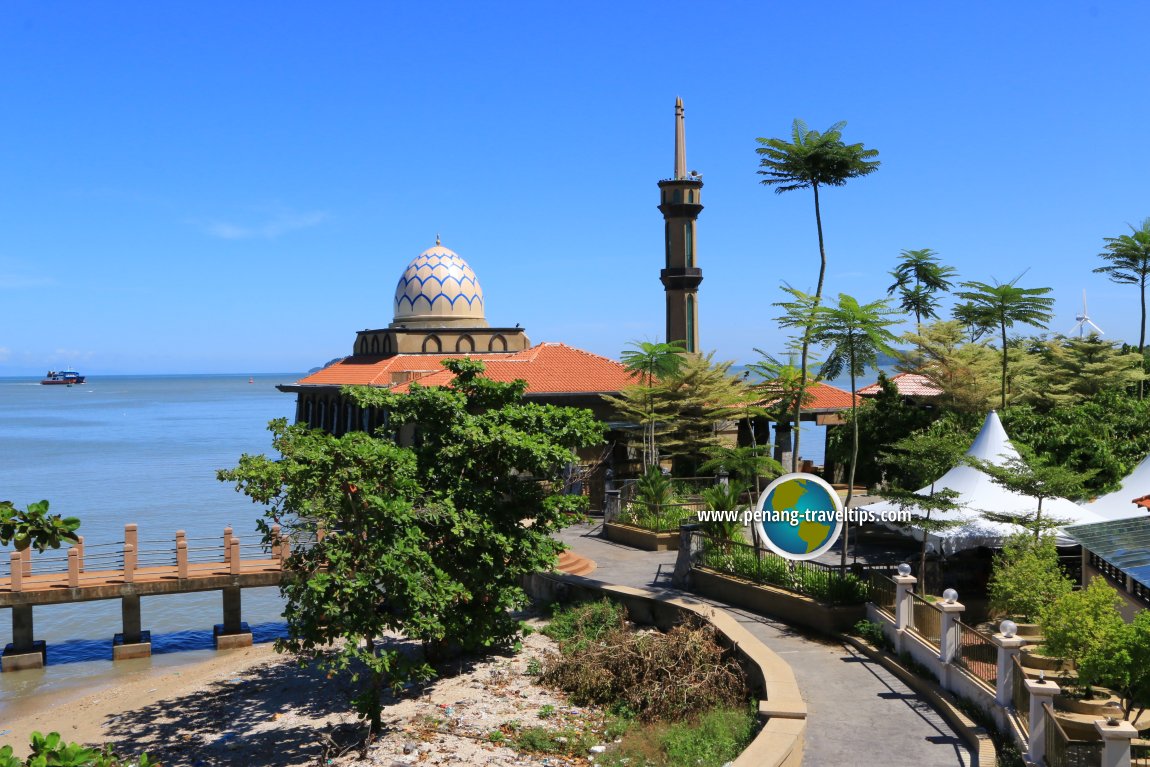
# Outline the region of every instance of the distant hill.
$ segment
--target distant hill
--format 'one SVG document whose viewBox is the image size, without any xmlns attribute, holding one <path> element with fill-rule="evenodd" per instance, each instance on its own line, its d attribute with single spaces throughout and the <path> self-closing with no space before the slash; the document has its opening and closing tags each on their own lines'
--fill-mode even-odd
<svg viewBox="0 0 1150 767">
<path fill-rule="evenodd" d="M 308 375 L 318 372 L 336 363 L 341 361 L 347 357 L 338 357 L 332 359 L 322 365 L 322 366 L 310 368 L 307 372 Z"/>
</svg>

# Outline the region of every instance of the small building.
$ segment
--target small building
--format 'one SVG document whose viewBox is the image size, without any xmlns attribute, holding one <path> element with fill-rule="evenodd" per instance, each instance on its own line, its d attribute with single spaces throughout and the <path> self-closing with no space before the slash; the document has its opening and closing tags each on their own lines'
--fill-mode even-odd
<svg viewBox="0 0 1150 767">
<path fill-rule="evenodd" d="M 920 402 L 929 400 L 940 396 L 944 393 L 942 388 L 927 376 L 917 373 L 904 372 L 894 375 L 888 379 L 895 387 L 897 391 L 903 398 Z M 877 396 L 882 390 L 880 381 L 857 390 L 859 397 L 870 398 Z"/>
<path fill-rule="evenodd" d="M 1085 588 L 1095 578 L 1103 578 L 1116 588 L 1123 600 L 1121 610 L 1126 620 L 1131 620 L 1137 611 L 1150 608 L 1150 513 L 1135 517 L 1065 527 L 1062 532 L 1082 546 L 1082 584 Z"/>
</svg>

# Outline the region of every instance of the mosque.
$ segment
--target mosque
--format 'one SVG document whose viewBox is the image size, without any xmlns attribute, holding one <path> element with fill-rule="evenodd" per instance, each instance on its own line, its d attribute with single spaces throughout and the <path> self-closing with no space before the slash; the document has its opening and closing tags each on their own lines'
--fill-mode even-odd
<svg viewBox="0 0 1150 767">
<path fill-rule="evenodd" d="M 483 361 L 488 377 L 501 381 L 525 380 L 527 401 L 589 408 L 609 427 L 606 451 L 579 456 L 587 472 L 596 473 L 611 468 L 622 476 L 634 467 L 626 449 L 628 424 L 619 423 L 604 398 L 636 383 L 625 367 L 614 360 L 557 342 L 531 343 L 524 328 L 489 325 L 486 299 L 476 273 L 461 256 L 443 245 L 437 236 L 435 245 L 414 258 L 400 275 L 394 296 L 392 322 L 385 328 L 358 331 L 350 355 L 279 390 L 297 394 L 295 421 L 339 435 L 352 431 L 372 431 L 384 424 L 387 414 L 378 408 L 361 408 L 340 392 L 344 385 L 382 386 L 403 393 L 414 381 L 422 385 L 446 385 L 453 375 L 442 366 L 442 360 L 465 356 Z M 682 342 L 688 353 L 700 350 L 698 289 L 704 277 L 697 261 L 696 221 L 703 208 L 701 201 L 702 177 L 695 171 L 687 171 L 683 103 L 675 100 L 675 155 L 673 177 L 659 181 L 659 207 L 665 222 L 664 266 L 660 272 L 666 303 L 666 340 Z M 808 416 L 813 418 L 821 403 L 813 403 Z M 837 401 L 826 411 L 842 409 Z"/>
</svg>

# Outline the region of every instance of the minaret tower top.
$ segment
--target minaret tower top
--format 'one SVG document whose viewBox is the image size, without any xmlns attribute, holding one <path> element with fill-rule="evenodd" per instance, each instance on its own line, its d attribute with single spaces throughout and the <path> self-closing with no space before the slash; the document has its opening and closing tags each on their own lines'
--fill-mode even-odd
<svg viewBox="0 0 1150 767">
<path fill-rule="evenodd" d="M 702 177 L 694 172 L 688 172 L 686 162 L 684 114 L 682 99 L 677 97 L 675 107 L 675 157 L 673 177 L 659 182 L 660 192 L 660 208 L 665 220 L 665 268 L 659 273 L 666 292 L 666 338 L 668 342 L 680 341 L 688 352 L 697 352 L 699 348 L 698 305 L 697 291 L 702 279 L 702 270 L 696 266 L 696 241 L 695 222 L 703 207 L 701 203 Z"/>
</svg>

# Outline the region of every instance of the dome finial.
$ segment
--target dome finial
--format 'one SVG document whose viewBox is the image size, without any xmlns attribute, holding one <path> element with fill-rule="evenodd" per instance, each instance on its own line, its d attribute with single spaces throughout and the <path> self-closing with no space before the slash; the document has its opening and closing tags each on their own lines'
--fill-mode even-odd
<svg viewBox="0 0 1150 767">
<path fill-rule="evenodd" d="M 436 238 L 436 243 L 435 241 L 436 246 L 440 246 L 441 242 L 439 233 L 437 233 Z"/>
</svg>

